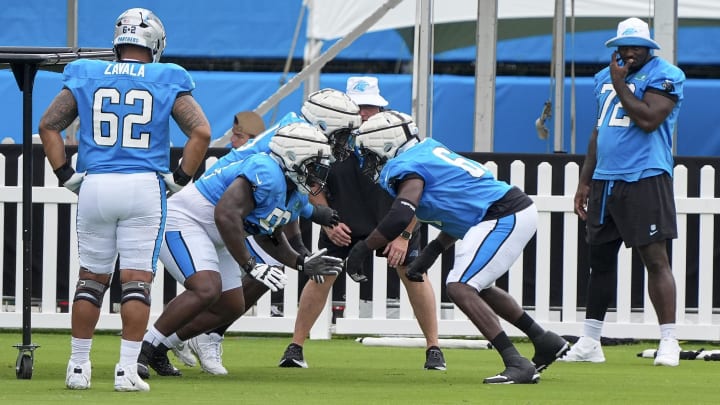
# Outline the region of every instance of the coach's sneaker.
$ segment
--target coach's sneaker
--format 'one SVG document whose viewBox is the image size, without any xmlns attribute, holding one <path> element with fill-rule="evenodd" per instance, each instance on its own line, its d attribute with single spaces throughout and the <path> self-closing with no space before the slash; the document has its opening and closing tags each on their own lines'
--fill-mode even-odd
<svg viewBox="0 0 720 405">
<path fill-rule="evenodd" d="M 446 370 L 446 364 L 443 353 L 439 347 L 435 346 L 432 346 L 426 350 L 426 361 L 424 365 L 424 369 L 429 370 Z"/>
<path fill-rule="evenodd" d="M 563 357 L 559 358 L 558 361 L 569 362 L 584 362 L 601 363 L 605 362 L 605 357 L 600 342 L 592 338 L 586 336 L 582 336 L 577 341 Z"/>
<path fill-rule="evenodd" d="M 551 331 L 546 331 L 536 339 L 533 342 L 535 353 L 532 360 L 536 368 L 537 372 L 542 372 L 556 360 L 566 354 L 570 348 L 569 344 L 565 339 Z"/>
<path fill-rule="evenodd" d="M 142 379 L 146 379 L 150 378 L 149 368 L 154 369 L 159 376 L 180 376 L 183 374 L 170 363 L 167 353 L 169 349 L 162 344 L 154 348 L 148 341 L 143 341 L 138 359 L 137 373 Z"/>
<path fill-rule="evenodd" d="M 138 376 L 136 370 L 138 369 L 137 365 L 125 367 L 120 366 L 120 364 L 116 364 L 115 369 L 114 390 L 121 392 L 144 391 L 150 391 L 150 386 Z"/>
<path fill-rule="evenodd" d="M 91 363 L 90 361 L 80 364 L 76 364 L 70 360 L 68 363 L 66 375 L 66 386 L 68 389 L 81 390 L 89 389 L 91 385 Z"/>
<path fill-rule="evenodd" d="M 227 375 L 229 371 L 222 365 L 222 344 L 224 337 L 216 333 L 206 334 L 204 333 L 192 338 L 188 342 L 190 348 L 198 357 L 202 370 L 210 374 L 217 375 Z"/>
<path fill-rule="evenodd" d="M 527 359 L 521 356 L 517 356 L 507 361 L 505 370 L 497 375 L 483 379 L 483 384 L 534 384 L 538 382 L 540 378 L 540 374 L 536 370 L 535 365 Z"/>
<path fill-rule="evenodd" d="M 303 350 L 302 346 L 298 345 L 292 342 L 286 349 L 283 356 L 280 361 L 279 367 L 290 368 L 308 368 L 308 364 L 304 361 Z"/>
<path fill-rule="evenodd" d="M 186 365 L 186 366 L 193 367 L 197 365 L 197 360 L 195 356 L 189 346 L 189 342 L 183 341 L 176 346 L 171 348 L 172 351 L 176 358 Z"/>
<path fill-rule="evenodd" d="M 674 367 L 679 365 L 679 362 L 681 349 L 678 343 L 677 339 L 669 338 L 660 339 L 659 347 L 654 360 L 654 366 L 669 366 Z"/>
</svg>

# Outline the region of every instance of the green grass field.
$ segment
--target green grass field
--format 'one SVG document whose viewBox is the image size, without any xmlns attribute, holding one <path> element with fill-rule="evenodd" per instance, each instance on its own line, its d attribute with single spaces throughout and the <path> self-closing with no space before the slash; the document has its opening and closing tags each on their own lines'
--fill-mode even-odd
<svg viewBox="0 0 720 405">
<path fill-rule="evenodd" d="M 87 391 L 71 391 L 64 388 L 65 370 L 69 353 L 69 333 L 32 333 L 32 343 L 42 346 L 35 351 L 34 371 L 31 379 L 16 379 L 15 367 L 18 352 L 14 345 L 22 342 L 21 330 L 0 332 L 0 405 L 29 404 L 186 404 L 199 403 L 222 404 L 473 404 L 477 403 L 498 404 L 707 404 L 720 402 L 715 386 L 720 380 L 720 361 L 683 360 L 678 368 L 653 367 L 651 359 L 636 357 L 637 352 L 654 347 L 655 342 L 644 342 L 632 345 L 605 347 L 606 364 L 555 363 L 545 372 L 538 385 L 490 386 L 482 384 L 482 379 L 500 372 L 503 364 L 494 350 L 444 349 L 449 370 L 443 372 L 423 370 L 424 350 L 417 348 L 369 347 L 348 339 L 335 339 L 327 341 L 308 341 L 304 350 L 310 369 L 280 369 L 277 363 L 290 339 L 285 337 L 227 336 L 224 345 L 224 363 L 229 371 L 229 376 L 212 376 L 173 361 L 184 372 L 182 377 L 159 377 L 155 375 L 150 379 L 151 391 L 147 393 L 117 393 L 113 391 L 113 369 L 119 354 L 119 336 L 108 334 L 96 335 L 92 351 L 93 371 L 92 388 Z M 684 350 L 717 349 L 713 345 L 682 341 Z M 518 348 L 525 356 L 532 357 L 532 344 L 518 341 Z"/>
</svg>

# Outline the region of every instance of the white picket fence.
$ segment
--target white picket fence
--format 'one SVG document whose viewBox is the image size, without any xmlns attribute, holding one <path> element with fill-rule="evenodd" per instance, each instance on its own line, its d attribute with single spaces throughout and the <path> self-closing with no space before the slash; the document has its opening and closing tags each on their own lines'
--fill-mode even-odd
<svg viewBox="0 0 720 405">
<path fill-rule="evenodd" d="M 584 312 L 577 304 L 578 258 L 578 218 L 573 212 L 573 199 L 580 166 L 571 162 L 564 166 L 565 185 L 563 195 L 552 195 L 550 181 L 553 168 L 549 163 L 541 163 L 537 169 L 537 195 L 531 196 L 537 204 L 539 215 L 536 243 L 535 306 L 526 308 L 544 326 L 562 334 L 581 335 Z M 672 244 L 672 265 L 677 287 L 677 321 L 679 338 L 694 340 L 720 340 L 720 314 L 712 305 L 713 295 L 720 291 L 713 291 L 713 250 L 715 242 L 714 215 L 720 214 L 720 205 L 714 197 L 715 171 L 712 166 L 702 167 L 700 175 L 700 197 L 687 198 L 687 168 L 678 165 L 675 169 L 675 184 L 679 237 Z M 375 268 L 384 270 L 374 272 L 372 301 L 361 301 L 358 284 L 347 278 L 344 316 L 332 324 L 331 299 L 311 332 L 312 339 L 328 339 L 334 334 L 361 335 L 421 335 L 405 291 L 402 287 L 399 302 L 387 299 L 387 276 L 385 259 L 375 257 Z M 58 311 L 56 290 L 57 281 L 55 269 L 57 265 L 58 204 L 71 204 L 70 215 L 74 218 L 76 210 L 76 196 L 58 184 L 46 160 L 44 187 L 33 187 L 33 202 L 44 206 L 42 298 L 33 308 L 31 325 L 35 329 L 70 328 L 70 313 Z M 22 187 L 5 186 L 6 157 L 0 153 L 0 247 L 6 238 L 15 238 L 17 250 L 14 297 L 4 296 L 0 308 L 0 328 L 22 328 L 23 267 L 22 248 Z M 659 333 L 655 314 L 644 285 L 644 308 L 632 308 L 631 303 L 631 251 L 621 247 L 618 281 L 617 310 L 609 313 L 603 336 L 656 339 Z M 283 317 L 272 317 L 270 295 L 266 294 L 251 311 L 232 325 L 230 331 L 264 333 L 292 333 L 298 302 L 297 273 L 290 271 L 288 287 L 284 293 Z M 439 259 L 428 273 L 436 295 L 440 335 L 447 337 L 480 337 L 479 332 L 453 304 L 440 302 L 441 272 Z M 687 242 L 688 238 L 687 216 L 699 213 L 699 261 L 698 308 L 685 308 Z M 562 306 L 550 306 L 550 276 L 551 216 L 555 212 L 563 215 Z M 163 311 L 163 283 L 167 273 L 158 270 L 152 292 L 151 323 Z M 508 291 L 515 297 L 523 297 L 522 256 L 509 271 Z M 110 299 L 106 298 L 98 325 L 100 329 L 120 330 L 120 315 L 111 311 Z M 15 235 L 4 234 L 7 202 L 17 204 L 17 230 Z M 521 187 L 525 182 L 525 163 L 515 160 L 510 168 L 510 182 Z M 78 261 L 75 254 L 70 254 L 69 288 L 68 297 L 72 297 L 77 278 Z M 71 220 L 69 233 L 71 253 L 77 251 L 75 221 Z M 503 322 L 509 335 L 522 336 L 520 331 Z M 316 249 L 319 227 L 313 226 L 312 249 Z M 18 161 L 18 184 L 22 184 L 22 156 Z M 487 161 L 488 168 L 497 171 L 497 165 Z M 0 274 L 7 270 L 3 268 L 4 260 L 0 260 Z M 430 239 L 438 232 L 430 227 Z M 212 164 L 215 158 L 210 158 L 207 164 Z M 0 276 L 0 292 L 3 281 Z"/>
</svg>

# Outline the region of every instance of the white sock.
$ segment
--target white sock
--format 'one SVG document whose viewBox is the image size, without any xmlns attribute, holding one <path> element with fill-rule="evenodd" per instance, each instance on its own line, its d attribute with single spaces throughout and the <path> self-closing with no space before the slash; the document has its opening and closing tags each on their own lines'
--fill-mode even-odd
<svg viewBox="0 0 720 405">
<path fill-rule="evenodd" d="M 590 337 L 599 342 L 601 339 L 602 328 L 604 323 L 603 321 L 592 319 L 585 319 L 584 324 L 584 336 Z"/>
<path fill-rule="evenodd" d="M 141 349 L 142 341 L 137 342 L 121 339 L 120 356 L 119 363 L 121 367 L 132 366 L 136 364 Z"/>
<path fill-rule="evenodd" d="M 92 339 L 83 339 L 79 338 L 71 337 L 71 352 L 70 359 L 73 363 L 78 364 L 82 364 L 90 361 L 90 353 L 92 345 Z"/>
<path fill-rule="evenodd" d="M 673 323 L 667 323 L 669 324 L 664 324 L 660 325 L 660 331 L 661 339 L 676 339 L 676 325 Z"/>
<path fill-rule="evenodd" d="M 181 343 L 182 341 L 183 340 L 178 337 L 177 333 L 173 333 L 171 336 L 167 337 L 166 341 L 166 345 L 168 348 L 172 348 L 177 347 L 177 345 Z"/>
<path fill-rule="evenodd" d="M 157 330 L 154 325 L 149 328 L 144 336 L 143 340 L 149 342 L 153 347 L 157 347 L 162 343 L 166 343 L 167 337 Z"/>
</svg>

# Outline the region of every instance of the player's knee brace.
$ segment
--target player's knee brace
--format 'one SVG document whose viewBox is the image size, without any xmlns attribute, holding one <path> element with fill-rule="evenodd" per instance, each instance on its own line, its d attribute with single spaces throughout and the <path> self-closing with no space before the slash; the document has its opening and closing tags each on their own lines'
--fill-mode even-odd
<svg viewBox="0 0 720 405">
<path fill-rule="evenodd" d="M 93 304 L 100 309 L 102 303 L 105 293 L 109 286 L 93 280 L 82 280 L 82 279 L 77 282 L 73 303 L 79 300 L 85 300 Z"/>
<path fill-rule="evenodd" d="M 131 300 L 137 300 L 142 302 L 149 306 L 150 306 L 151 302 L 150 294 L 151 288 L 151 283 L 147 282 L 137 281 L 132 281 L 122 284 L 121 301 L 121 305 Z"/>
</svg>

